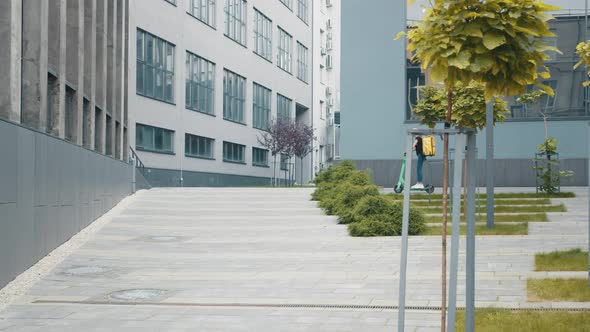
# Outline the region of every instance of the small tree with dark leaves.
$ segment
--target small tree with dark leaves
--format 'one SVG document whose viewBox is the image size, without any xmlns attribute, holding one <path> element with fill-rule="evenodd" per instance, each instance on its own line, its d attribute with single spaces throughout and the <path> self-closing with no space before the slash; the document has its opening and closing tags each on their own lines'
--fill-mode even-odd
<svg viewBox="0 0 590 332">
<path fill-rule="evenodd" d="M 291 142 L 292 145 L 291 148 L 294 156 L 300 158 L 300 182 L 303 186 L 303 159 L 312 151 L 313 147 L 312 143 L 316 139 L 314 135 L 314 131 L 312 127 L 304 124 L 299 123 L 293 125 L 293 132 Z"/>
<path fill-rule="evenodd" d="M 276 185 L 276 165 L 277 155 L 284 152 L 288 149 L 289 143 L 288 137 L 290 131 L 291 121 L 283 118 L 279 118 L 272 121 L 269 126 L 267 131 L 262 133 L 258 138 L 258 141 L 261 146 L 269 150 L 274 159 L 273 172 L 273 185 Z"/>
</svg>

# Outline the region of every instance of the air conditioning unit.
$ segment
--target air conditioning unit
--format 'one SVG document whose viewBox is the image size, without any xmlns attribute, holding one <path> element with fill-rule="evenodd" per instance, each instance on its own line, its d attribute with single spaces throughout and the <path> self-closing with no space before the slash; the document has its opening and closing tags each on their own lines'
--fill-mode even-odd
<svg viewBox="0 0 590 332">
<path fill-rule="evenodd" d="M 326 60 L 326 68 L 328 69 L 332 69 L 333 65 L 333 60 L 332 55 L 327 55 Z"/>
<path fill-rule="evenodd" d="M 326 29 L 329 30 L 332 28 L 332 24 L 331 19 L 328 19 L 326 23 Z"/>
<path fill-rule="evenodd" d="M 326 48 L 325 47 L 321 47 L 321 54 L 322 56 L 327 54 Z"/>
<path fill-rule="evenodd" d="M 333 3 L 332 0 L 326 0 L 326 7 L 332 7 Z"/>
<path fill-rule="evenodd" d="M 332 91 L 331 87 L 326 87 L 326 96 L 330 96 L 332 95 Z"/>
</svg>

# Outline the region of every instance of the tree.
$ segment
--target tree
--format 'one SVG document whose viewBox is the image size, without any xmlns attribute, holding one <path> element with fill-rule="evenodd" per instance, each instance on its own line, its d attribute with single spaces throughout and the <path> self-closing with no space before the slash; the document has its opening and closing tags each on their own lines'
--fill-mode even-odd
<svg viewBox="0 0 590 332">
<path fill-rule="evenodd" d="M 445 128 L 452 124 L 453 104 L 453 93 L 458 81 L 467 84 L 473 81 L 484 83 L 484 90 L 486 101 L 497 95 L 511 96 L 525 92 L 527 85 L 533 84 L 552 95 L 552 88 L 542 84 L 539 78 L 548 78 L 551 74 L 543 62 L 549 58 L 545 51 L 559 51 L 542 40 L 553 35 L 546 22 L 552 17 L 545 12 L 558 9 L 539 0 L 434 0 L 430 7 L 426 8 L 424 20 L 411 26 L 407 35 L 409 41 L 407 49 L 413 53 L 413 60 L 419 60 L 424 70 L 430 70 L 432 82 L 443 82 L 447 92 L 447 105 L 445 117 Z M 442 268 L 442 291 L 441 330 L 446 330 L 446 245 L 449 136 L 445 133 L 444 140 L 443 165 L 443 193 Z"/>
<path fill-rule="evenodd" d="M 290 120 L 281 118 L 280 117 L 271 122 L 269 126 L 267 131 L 263 132 L 258 138 L 259 144 L 270 151 L 272 156 L 274 157 L 273 174 L 273 185 L 276 185 L 276 164 L 277 154 L 284 152 L 287 148 L 289 144 L 288 139 L 288 134 L 290 130 L 291 122 Z"/>
<path fill-rule="evenodd" d="M 300 158 L 300 182 L 303 186 L 303 159 L 312 151 L 313 147 L 312 143 L 315 139 L 313 127 L 298 123 L 293 126 L 292 140 L 291 140 L 293 155 Z"/>
</svg>

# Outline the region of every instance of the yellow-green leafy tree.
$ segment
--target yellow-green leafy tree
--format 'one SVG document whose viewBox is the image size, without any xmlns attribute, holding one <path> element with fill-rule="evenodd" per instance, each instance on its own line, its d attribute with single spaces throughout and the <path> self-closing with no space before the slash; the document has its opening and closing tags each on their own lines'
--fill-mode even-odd
<svg viewBox="0 0 590 332">
<path fill-rule="evenodd" d="M 512 96 L 525 92 L 527 85 L 534 84 L 552 96 L 553 90 L 540 82 L 551 75 L 543 61 L 550 59 L 546 51 L 559 51 L 545 42 L 543 38 L 554 36 L 546 22 L 552 17 L 546 12 L 559 8 L 548 5 L 540 0 L 431 0 L 431 6 L 426 8 L 423 20 L 410 27 L 407 34 L 408 50 L 412 52 L 414 60 L 420 61 L 423 70 L 429 70 L 433 82 L 443 82 L 447 92 L 447 107 L 444 121 L 446 126 L 451 126 L 453 111 L 453 94 L 458 81 L 467 84 L 473 81 L 484 83 L 485 100 L 490 100 L 495 96 Z M 445 134 L 443 157 L 443 188 L 442 281 L 442 296 L 441 327 L 444 332 L 446 324 L 446 244 L 449 136 Z"/>
<path fill-rule="evenodd" d="M 578 68 L 580 65 L 584 64 L 586 69 L 590 69 L 590 41 L 585 41 L 587 42 L 582 42 L 578 44 L 576 48 L 576 52 L 580 57 L 581 58 L 579 62 L 574 66 L 574 69 Z M 584 88 L 590 86 L 590 81 L 588 80 L 583 83 Z M 588 75 L 590 75 L 590 70 L 588 70 Z"/>
</svg>

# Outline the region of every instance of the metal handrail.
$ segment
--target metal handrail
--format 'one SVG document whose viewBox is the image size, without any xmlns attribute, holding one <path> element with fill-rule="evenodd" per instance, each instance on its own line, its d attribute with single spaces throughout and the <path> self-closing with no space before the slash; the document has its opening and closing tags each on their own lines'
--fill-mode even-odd
<svg viewBox="0 0 590 332">
<path fill-rule="evenodd" d="M 139 157 L 136 152 L 132 147 L 130 147 L 131 157 L 130 163 L 133 163 L 136 168 L 143 174 L 145 175 L 145 166 L 144 164 Z"/>
</svg>

